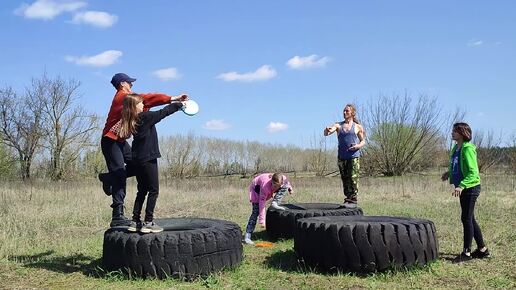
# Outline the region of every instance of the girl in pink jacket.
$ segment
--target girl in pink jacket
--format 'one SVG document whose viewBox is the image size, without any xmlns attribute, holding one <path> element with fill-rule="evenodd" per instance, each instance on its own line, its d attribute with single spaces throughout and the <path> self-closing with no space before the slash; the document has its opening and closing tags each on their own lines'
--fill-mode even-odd
<svg viewBox="0 0 516 290">
<path fill-rule="evenodd" d="M 284 207 L 279 206 L 280 201 L 287 192 L 291 193 L 293 192 L 292 187 L 286 176 L 285 176 L 280 173 L 263 173 L 254 177 L 249 187 L 249 199 L 252 204 L 252 213 L 247 224 L 246 231 L 244 238 L 244 242 L 247 244 L 255 244 L 251 239 L 251 235 L 255 228 L 257 220 L 262 227 L 265 227 L 265 207 L 267 200 L 273 198 L 271 206 L 276 209 L 285 210 Z"/>
</svg>

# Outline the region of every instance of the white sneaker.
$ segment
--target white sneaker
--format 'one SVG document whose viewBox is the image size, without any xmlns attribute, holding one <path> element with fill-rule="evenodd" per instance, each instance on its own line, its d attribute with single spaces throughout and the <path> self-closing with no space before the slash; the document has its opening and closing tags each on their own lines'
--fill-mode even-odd
<svg viewBox="0 0 516 290">
<path fill-rule="evenodd" d="M 279 206 L 276 201 L 273 201 L 271 205 L 272 208 L 279 210 L 286 210 L 286 208 L 282 206 Z"/>
<path fill-rule="evenodd" d="M 249 233 L 245 233 L 244 239 L 244 243 L 248 244 L 249 245 L 254 245 L 254 243 L 251 239 L 251 234 Z"/>
</svg>

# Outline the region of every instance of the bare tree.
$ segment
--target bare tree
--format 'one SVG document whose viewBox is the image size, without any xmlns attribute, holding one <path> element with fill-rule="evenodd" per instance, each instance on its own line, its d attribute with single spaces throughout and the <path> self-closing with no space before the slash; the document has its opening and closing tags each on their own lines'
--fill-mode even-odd
<svg viewBox="0 0 516 290">
<path fill-rule="evenodd" d="M 200 171 L 200 163 L 199 152 L 200 148 L 197 144 L 195 136 L 191 133 L 186 136 L 176 136 L 168 138 L 162 143 L 166 143 L 162 152 L 168 165 L 168 173 L 172 176 L 182 178 L 198 175 Z"/>
<path fill-rule="evenodd" d="M 260 143 L 255 141 L 253 142 L 247 141 L 246 144 L 245 150 L 245 154 L 244 159 L 245 157 L 244 165 L 247 171 L 249 171 L 253 174 L 260 172 L 261 168 L 261 161 L 260 157 L 263 153 L 263 147 Z M 244 174 L 243 177 L 247 177 L 247 174 Z"/>
<path fill-rule="evenodd" d="M 427 147 L 438 145 L 441 130 L 445 122 L 441 116 L 442 109 L 438 106 L 436 98 L 430 98 L 425 95 L 420 95 L 415 103 L 406 92 L 405 95 L 381 96 L 374 102 L 370 102 L 364 109 L 365 126 L 369 128 L 368 141 L 368 155 L 376 168 L 386 176 L 399 176 L 409 171 L 415 162 L 423 158 L 430 158 L 426 155 Z"/>
<path fill-rule="evenodd" d="M 20 168 L 20 175 L 22 179 L 30 179 L 31 173 L 31 166 L 43 135 L 42 124 L 43 115 L 41 106 L 36 102 L 37 98 L 34 98 L 34 95 L 38 96 L 43 93 L 37 87 L 32 90 L 27 90 L 28 93 L 22 97 L 17 94 L 12 88 L 8 87 L 0 90 L 0 124 L 1 122 L 0 140 L 2 143 L 16 151 Z"/>
<path fill-rule="evenodd" d="M 88 148 L 94 145 L 92 142 L 92 134 L 98 130 L 98 117 L 94 114 L 89 114 L 80 106 L 75 102 L 79 99 L 78 90 L 80 86 L 80 82 L 73 79 L 65 80 L 59 77 L 50 78 L 45 73 L 41 78 L 32 80 L 32 87 L 35 90 L 29 92 L 32 98 L 38 99 L 40 105 L 42 109 L 44 119 L 43 128 L 45 135 L 45 141 L 42 146 L 48 150 L 50 157 L 49 173 L 52 180 L 59 180 L 63 178 L 65 173 L 71 164 L 75 163 L 82 153 Z"/>
<path fill-rule="evenodd" d="M 497 137 L 491 129 L 486 132 L 480 130 L 473 134 L 473 138 L 472 142 L 476 145 L 477 149 L 477 153 L 478 167 L 480 172 L 484 173 L 495 165 L 500 163 L 503 158 L 504 152 L 501 146 L 502 140 L 502 133 Z"/>
<path fill-rule="evenodd" d="M 328 168 L 330 156 L 329 158 L 329 152 L 327 146 L 326 138 L 314 135 L 310 143 L 311 147 L 308 152 L 308 170 L 315 172 L 316 176 L 323 176 L 325 172 Z"/>
</svg>

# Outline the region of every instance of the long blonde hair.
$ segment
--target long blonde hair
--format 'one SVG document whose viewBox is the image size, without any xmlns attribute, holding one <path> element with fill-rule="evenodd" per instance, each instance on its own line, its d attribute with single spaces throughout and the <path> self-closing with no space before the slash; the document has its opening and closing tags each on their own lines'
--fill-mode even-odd
<svg viewBox="0 0 516 290">
<path fill-rule="evenodd" d="M 354 104 L 346 104 L 344 108 L 344 111 L 346 107 L 348 107 L 352 110 L 351 111 L 353 118 L 353 122 L 358 123 L 356 124 L 361 124 L 356 115 L 357 114 L 356 112 L 356 108 Z"/>
<path fill-rule="evenodd" d="M 121 123 L 120 130 L 118 134 L 119 138 L 129 138 L 131 135 L 136 133 L 136 128 L 138 121 L 138 114 L 137 110 L 136 105 L 143 101 L 143 97 L 137 94 L 129 94 L 124 97 L 122 112 L 121 115 Z"/>
</svg>

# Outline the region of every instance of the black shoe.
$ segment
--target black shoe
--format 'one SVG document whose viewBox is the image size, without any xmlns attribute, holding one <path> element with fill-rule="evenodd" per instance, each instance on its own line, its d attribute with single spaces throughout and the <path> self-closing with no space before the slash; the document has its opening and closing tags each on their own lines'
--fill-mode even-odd
<svg viewBox="0 0 516 290">
<path fill-rule="evenodd" d="M 111 189 L 110 178 L 108 177 L 110 177 L 109 173 L 100 173 L 98 174 L 98 178 L 102 183 L 102 188 L 104 192 L 107 196 L 110 196 L 112 194 Z"/>
<path fill-rule="evenodd" d="M 488 249 L 486 248 L 487 249 L 483 252 L 478 249 L 477 249 L 471 253 L 471 256 L 474 258 L 478 259 L 482 259 L 490 257 L 490 254 Z"/>
<path fill-rule="evenodd" d="M 466 255 L 463 251 L 462 253 L 453 259 L 452 263 L 460 263 L 469 261 L 473 259 L 472 255 Z"/>
<path fill-rule="evenodd" d="M 115 218 L 114 217 L 111 221 L 110 226 L 111 228 L 118 227 L 123 227 L 128 228 L 131 224 L 132 221 L 123 216 Z"/>
</svg>

